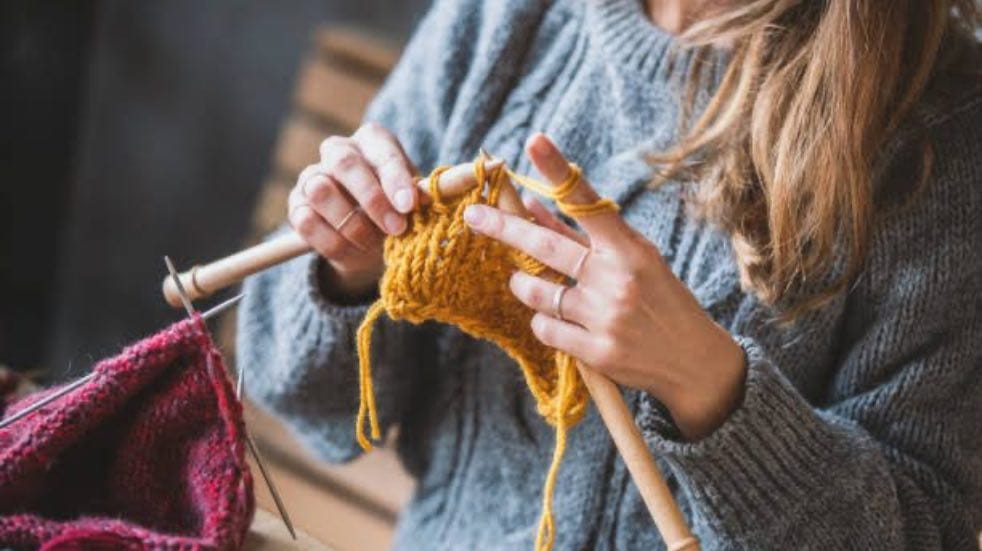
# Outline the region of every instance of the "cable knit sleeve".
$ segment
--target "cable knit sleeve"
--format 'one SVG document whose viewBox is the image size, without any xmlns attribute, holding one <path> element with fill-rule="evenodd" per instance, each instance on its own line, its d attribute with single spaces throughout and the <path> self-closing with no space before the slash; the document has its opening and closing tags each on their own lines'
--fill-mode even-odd
<svg viewBox="0 0 982 551">
<path fill-rule="evenodd" d="M 977 97 L 932 133 L 936 158 L 931 179 L 909 204 L 878 222 L 867 268 L 848 296 L 842 333 L 844 342 L 824 395 L 817 403 L 804 397 L 753 335 L 737 336 L 746 353 L 748 368 L 744 402 L 718 430 L 700 442 L 686 443 L 674 440 L 659 416 L 656 402 L 645 396 L 638 419 L 654 452 L 665 458 L 697 509 L 694 522 L 706 548 L 777 549 L 978 549 L 982 492 L 982 440 L 978 435 L 982 414 L 982 174 L 978 160 L 982 152 L 982 101 Z M 916 178 L 917 169 L 907 160 L 891 171 L 889 182 L 900 183 Z"/>
</svg>

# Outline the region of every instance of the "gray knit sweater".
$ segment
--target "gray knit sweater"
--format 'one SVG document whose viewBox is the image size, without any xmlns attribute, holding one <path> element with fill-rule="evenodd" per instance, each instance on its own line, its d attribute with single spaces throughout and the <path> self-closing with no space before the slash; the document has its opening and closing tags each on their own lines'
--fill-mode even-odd
<svg viewBox="0 0 982 551">
<path fill-rule="evenodd" d="M 652 176 L 643 152 L 666 147 L 675 139 L 678 87 L 668 79 L 670 36 L 649 24 L 637 0 L 437 0 L 367 116 L 393 130 L 421 170 L 472 159 L 482 144 L 521 171 L 530 171 L 520 149 L 533 131 L 548 132 L 602 192 L 620 202 L 624 218 L 656 244 L 672 268 L 711 315 L 741 342 L 749 363 L 744 402 L 718 430 L 700 442 L 681 442 L 663 408 L 650 396 L 632 390 L 624 393 L 692 528 L 707 549 L 975 549 L 982 518 L 982 108 L 978 81 L 942 74 L 908 126 L 885 152 L 878 217 L 869 261 L 847 295 L 788 329 L 772 323 L 773 311 L 741 289 L 727 236 L 686 214 L 676 183 L 651 191 L 643 186 Z M 540 512 L 540 492 L 554 442 L 553 430 L 540 418 L 516 366 L 498 349 L 447 326 L 397 324 L 385 319 L 377 327 L 373 350 L 378 405 L 386 429 L 398 425 L 398 454 L 419 485 L 398 526 L 395 549 L 511 550 L 531 548 Z M 316 258 L 303 257 L 250 279 L 240 315 L 238 358 L 251 380 L 251 396 L 279 415 L 326 461 L 343 461 L 359 455 L 353 429 L 358 397 L 354 332 L 367 307 L 334 305 L 318 288 Z M 593 408 L 573 430 L 554 496 L 559 549 L 659 549 L 664 546 Z M 936 152 L 930 184 L 911 202 L 907 200 L 919 172 L 912 136 L 928 136 Z"/>
</svg>

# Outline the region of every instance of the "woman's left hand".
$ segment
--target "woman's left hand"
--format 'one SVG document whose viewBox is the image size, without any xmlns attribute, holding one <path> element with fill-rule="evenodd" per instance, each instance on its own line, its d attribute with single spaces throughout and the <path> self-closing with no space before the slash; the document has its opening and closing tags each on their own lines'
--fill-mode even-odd
<svg viewBox="0 0 982 551">
<path fill-rule="evenodd" d="M 579 220 L 588 237 L 581 236 L 539 206 L 532 204 L 530 209 L 539 224 L 488 206 L 471 206 L 465 213 L 465 220 L 474 230 L 521 250 L 577 282 L 563 292 L 561 285 L 518 271 L 509 284 L 517 299 L 537 311 L 531 322 L 534 333 L 545 344 L 564 351 L 618 383 L 651 393 L 667 407 L 684 437 L 693 441 L 709 434 L 724 422 L 742 399 L 746 368 L 743 351 L 728 333 L 708 316 L 686 286 L 672 273 L 655 246 L 627 224 L 617 213 L 596 214 Z M 535 167 L 555 186 L 568 176 L 568 161 L 544 134 L 531 137 L 525 150 Z M 583 178 L 568 202 L 585 204 L 595 201 L 599 196 Z"/>
</svg>

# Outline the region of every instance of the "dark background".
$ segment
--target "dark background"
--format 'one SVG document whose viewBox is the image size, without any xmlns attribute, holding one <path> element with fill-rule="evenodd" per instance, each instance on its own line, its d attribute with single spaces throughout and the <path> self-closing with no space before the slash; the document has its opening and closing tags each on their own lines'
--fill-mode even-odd
<svg viewBox="0 0 982 551">
<path fill-rule="evenodd" d="M 0 3 L 0 178 L 0 363 L 19 368 L 49 367 L 48 378 L 57 379 L 83 371 L 98 358 L 181 317 L 161 300 L 159 288 L 167 253 L 182 267 L 237 250 L 247 232 L 256 194 L 267 173 L 276 133 L 288 110 L 297 71 L 315 28 L 324 25 L 353 25 L 397 44 L 404 42 L 429 0 L 300 0 L 273 2 L 259 0 L 81 1 L 16 1 Z"/>
</svg>

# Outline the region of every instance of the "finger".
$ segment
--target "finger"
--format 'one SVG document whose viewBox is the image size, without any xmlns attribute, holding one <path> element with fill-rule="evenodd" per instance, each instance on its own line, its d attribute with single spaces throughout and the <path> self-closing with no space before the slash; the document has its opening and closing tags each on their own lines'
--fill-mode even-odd
<svg viewBox="0 0 982 551">
<path fill-rule="evenodd" d="M 507 214 L 498 209 L 482 205 L 473 205 L 464 210 L 464 219 L 471 227 L 483 234 L 523 251 L 547 265 L 564 274 L 573 276 L 580 259 L 587 250 L 584 246 L 554 231 L 514 215 Z"/>
<path fill-rule="evenodd" d="M 560 151 L 545 134 L 538 133 L 530 137 L 526 146 L 526 153 L 539 172 L 554 186 L 558 186 L 564 182 L 570 173 L 569 163 Z M 628 227 L 621 217 L 615 212 L 596 214 L 582 217 L 576 220 L 591 237 L 608 241 L 620 238 Z M 592 204 L 601 198 L 585 179 L 580 178 L 579 183 L 565 200 L 569 203 L 574 204 Z"/>
<path fill-rule="evenodd" d="M 524 218 L 528 218 L 530 214 L 526 208 L 517 191 L 509 179 L 505 179 L 501 187 L 497 203 L 498 208 L 505 212 Z"/>
<path fill-rule="evenodd" d="M 301 194 L 305 196 L 306 194 L 306 186 L 309 179 L 315 176 L 326 176 L 327 170 L 322 164 L 313 164 L 305 167 L 298 176 L 297 181 L 297 185 L 300 189 Z"/>
<path fill-rule="evenodd" d="M 542 202 L 528 194 L 523 200 L 525 207 L 533 216 L 538 224 L 553 230 L 566 236 L 585 246 L 589 245 L 588 240 L 582 235 L 555 216 L 552 212 L 548 210 Z"/>
<path fill-rule="evenodd" d="M 442 197 L 449 198 L 461 195 L 474 188 L 478 183 L 475 177 L 475 170 L 474 163 L 463 163 L 449 168 L 441 174 L 438 181 L 439 191 Z M 421 203 L 428 204 L 432 200 L 429 194 L 430 183 L 428 177 L 417 180 L 417 187 L 424 192 L 420 197 Z M 485 169 L 489 172 L 504 163 L 499 160 L 486 162 Z"/>
<path fill-rule="evenodd" d="M 297 186 L 291 192 L 288 199 L 288 222 L 301 237 L 322 256 L 329 259 L 336 260 L 343 258 L 353 248 L 350 242 L 334 230 L 313 208 Z"/>
<path fill-rule="evenodd" d="M 510 279 L 509 285 L 512 292 L 522 303 L 537 311 L 558 319 L 562 319 L 585 326 L 591 310 L 592 310 L 580 287 L 568 287 L 566 291 L 561 291 L 565 286 L 533 276 L 521 271 L 516 271 Z M 557 295 L 560 301 L 557 305 Z"/>
<path fill-rule="evenodd" d="M 372 168 L 364 157 L 361 151 L 356 148 L 353 142 L 339 142 L 328 138 L 322 147 L 322 162 L 328 169 L 328 174 L 345 188 L 348 193 L 353 197 L 373 222 L 385 233 L 396 235 L 400 234 L 405 230 L 407 223 L 405 216 L 396 211 L 385 194 Z"/>
<path fill-rule="evenodd" d="M 361 211 L 353 201 L 331 177 L 316 174 L 306 180 L 304 185 L 305 195 L 310 204 L 319 215 L 333 228 L 348 240 L 362 252 L 376 249 L 380 246 L 384 236 L 377 228 Z"/>
<path fill-rule="evenodd" d="M 531 320 L 531 328 L 536 337 L 545 345 L 565 352 L 587 364 L 595 364 L 598 357 L 597 351 L 598 347 L 595 343 L 596 337 L 580 326 L 553 318 L 542 313 L 536 313 Z"/>
<path fill-rule="evenodd" d="M 394 135 L 377 123 L 368 123 L 360 128 L 353 136 L 368 162 L 372 165 L 381 184 L 392 205 L 401 213 L 411 212 L 415 207 L 417 199 L 414 177 L 416 170 Z"/>
</svg>

